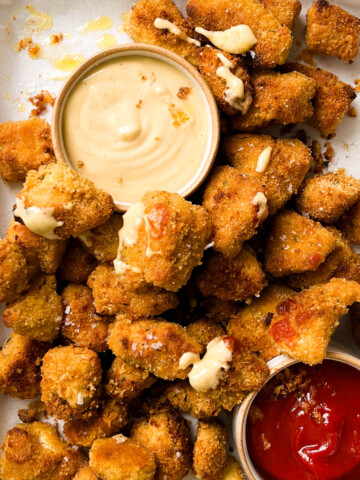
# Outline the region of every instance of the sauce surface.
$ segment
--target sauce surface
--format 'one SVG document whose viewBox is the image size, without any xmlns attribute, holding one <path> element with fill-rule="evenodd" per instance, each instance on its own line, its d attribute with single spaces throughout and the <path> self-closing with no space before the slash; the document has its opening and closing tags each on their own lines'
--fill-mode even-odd
<svg viewBox="0 0 360 480">
<path fill-rule="evenodd" d="M 79 173 L 113 196 L 114 200 L 131 203 L 138 201 L 146 191 L 160 189 L 179 193 L 192 179 L 200 168 L 207 148 L 209 127 L 206 106 L 198 88 L 182 71 L 160 59 L 138 55 L 131 55 L 106 62 L 95 68 L 74 87 L 66 102 L 63 118 L 63 134 L 65 149 L 72 167 Z"/>
<path fill-rule="evenodd" d="M 250 456 L 255 467 L 264 480 L 360 480 L 360 371 L 340 362 L 325 360 L 322 365 L 315 367 L 301 365 L 300 370 L 298 365 L 289 369 L 293 374 L 289 392 L 283 397 L 284 388 L 279 381 L 273 379 L 256 397 L 251 408 L 247 425 L 247 444 Z M 293 387 L 296 383 L 296 378 L 300 379 L 298 388 Z"/>
</svg>

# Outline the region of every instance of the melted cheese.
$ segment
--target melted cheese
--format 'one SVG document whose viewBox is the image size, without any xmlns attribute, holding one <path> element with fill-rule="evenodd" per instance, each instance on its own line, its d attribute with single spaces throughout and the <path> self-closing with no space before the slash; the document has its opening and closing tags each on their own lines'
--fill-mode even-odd
<svg viewBox="0 0 360 480">
<path fill-rule="evenodd" d="M 142 202 L 136 202 L 131 206 L 123 216 L 123 225 L 119 232 L 119 251 L 124 245 L 133 246 L 137 242 L 138 238 L 139 230 L 143 222 L 144 222 L 145 212 L 144 213 L 145 208 Z"/>
<path fill-rule="evenodd" d="M 256 172 L 263 173 L 266 169 L 269 163 L 272 151 L 272 147 L 268 146 L 263 150 L 259 156 L 257 161 L 257 165 L 255 170 Z"/>
<path fill-rule="evenodd" d="M 234 67 L 233 63 L 228 60 L 223 54 L 219 53 L 217 55 L 223 65 L 216 70 L 216 75 L 221 78 L 225 80 L 227 88 L 224 93 L 224 97 L 228 104 L 234 108 L 238 108 L 240 102 L 244 100 L 245 94 L 244 84 L 242 80 L 234 75 L 230 70 Z"/>
<path fill-rule="evenodd" d="M 185 42 L 191 43 L 199 47 L 201 46 L 201 43 L 198 41 L 189 37 L 176 26 L 176 25 L 169 21 L 161 18 L 156 18 L 154 22 L 154 26 L 159 29 L 165 29 L 177 36 L 182 40 L 187 41 Z"/>
<path fill-rule="evenodd" d="M 196 27 L 195 31 L 201 34 L 209 39 L 213 45 L 226 52 L 236 54 L 243 54 L 252 48 L 257 42 L 257 40 L 251 28 L 247 25 L 237 25 L 223 31 L 209 31 L 200 27 Z"/>
<path fill-rule="evenodd" d="M 252 203 L 256 206 L 259 206 L 259 210 L 257 215 L 258 221 L 258 225 L 264 221 L 267 218 L 268 214 L 267 199 L 265 195 L 261 192 L 258 192 L 255 196 Z"/>
</svg>

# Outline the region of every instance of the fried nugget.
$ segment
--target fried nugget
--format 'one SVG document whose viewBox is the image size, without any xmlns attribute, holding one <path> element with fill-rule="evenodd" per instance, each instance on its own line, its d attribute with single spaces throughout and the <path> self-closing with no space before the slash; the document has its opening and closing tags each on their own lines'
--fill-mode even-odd
<svg viewBox="0 0 360 480">
<path fill-rule="evenodd" d="M 199 420 L 198 425 L 196 439 L 194 446 L 193 459 L 193 465 L 196 477 L 202 480 L 222 480 L 223 476 L 223 472 L 227 463 L 226 443 L 228 439 L 226 429 L 219 421 L 215 420 L 207 421 Z"/>
<path fill-rule="evenodd" d="M 36 422 L 29 424 L 18 424 L 7 432 L 2 448 L 3 452 L 0 462 L 0 472 L 2 480 L 72 480 L 77 471 L 83 463 L 85 459 L 81 450 L 72 448 L 60 438 L 57 432 L 56 427 L 47 423 Z"/>
<path fill-rule="evenodd" d="M 253 300 L 251 304 L 239 310 L 236 314 L 231 317 L 227 327 L 228 334 L 239 341 L 242 345 L 247 345 L 251 351 L 258 351 L 263 359 L 267 362 L 272 358 L 278 355 L 279 351 L 274 341 L 267 331 L 272 317 L 278 304 L 292 296 L 296 292 L 284 285 L 275 283 L 263 290 L 260 297 Z"/>
<path fill-rule="evenodd" d="M 336 240 L 335 236 L 319 223 L 302 216 L 291 210 L 283 210 L 275 216 L 272 224 L 272 228 L 266 244 L 264 255 L 264 267 L 266 271 L 277 277 L 297 273 L 316 270 L 325 260 L 328 255 L 335 247 Z"/>
<path fill-rule="evenodd" d="M 269 211 L 269 215 L 272 215 L 282 207 L 298 189 L 310 167 L 312 162 L 312 157 L 309 148 L 297 139 L 276 139 L 266 135 L 244 134 L 238 134 L 225 138 L 223 145 L 223 151 L 230 164 L 241 173 L 257 178 L 265 184 L 266 190 L 267 203 Z M 262 164 L 260 155 L 266 150 L 271 148 L 269 161 Z"/>
<path fill-rule="evenodd" d="M 69 242 L 64 256 L 59 269 L 59 276 L 60 280 L 78 284 L 86 283 L 90 275 L 97 266 L 98 262 L 78 240 L 72 237 Z"/>
<path fill-rule="evenodd" d="M 13 397 L 24 399 L 32 399 L 37 397 L 40 393 L 40 382 L 41 378 L 40 371 L 40 363 L 42 358 L 51 345 L 43 342 L 39 342 L 15 333 L 12 333 L 0 352 L 0 392 Z"/>
<path fill-rule="evenodd" d="M 302 6 L 300 0 L 259 0 L 267 9 L 271 10 L 275 17 L 279 20 L 281 24 L 287 26 L 291 31 L 294 27 L 297 19 L 301 11 Z"/>
<path fill-rule="evenodd" d="M 123 316 L 118 316 L 116 322 L 110 326 L 110 332 L 109 345 L 114 354 L 130 364 L 147 370 L 160 378 L 167 380 L 172 380 L 176 378 L 185 379 L 191 368 L 184 369 L 180 369 L 179 362 L 182 355 L 187 352 L 191 352 L 198 354 L 202 351 L 201 347 L 186 331 L 184 327 L 174 323 L 168 322 L 161 318 L 151 319 L 140 319 L 131 323 Z"/>
<path fill-rule="evenodd" d="M 63 316 L 63 310 L 60 296 L 56 293 L 56 279 L 54 275 L 44 275 L 37 280 L 26 294 L 21 295 L 15 302 L 8 304 L 3 313 L 3 320 L 6 327 L 13 329 L 15 333 L 26 336 L 39 341 L 50 342 L 57 337 L 60 329 Z"/>
<path fill-rule="evenodd" d="M 210 341 L 216 337 L 222 337 L 226 335 L 224 328 L 220 325 L 210 320 L 206 319 L 200 319 L 189 324 L 186 328 L 186 330 L 190 336 L 194 338 L 203 348 L 203 351 L 205 351 L 207 345 Z"/>
<path fill-rule="evenodd" d="M 243 472 L 239 463 L 234 457 L 228 456 L 226 466 L 223 472 L 223 475 L 222 480 L 246 480 L 245 476 Z"/>
<path fill-rule="evenodd" d="M 95 440 L 89 453 L 90 462 L 90 466 L 94 473 L 103 480 L 153 480 L 156 469 L 155 457 L 148 448 L 133 440 L 120 434 L 109 438 Z"/>
<path fill-rule="evenodd" d="M 157 467 L 154 480 L 181 480 L 191 468 L 192 464 L 192 452 L 189 429 L 184 418 L 174 411 L 168 408 L 160 410 L 149 415 L 149 417 L 144 417 L 134 423 L 131 429 L 131 438 L 148 448 L 154 454 Z"/>
<path fill-rule="evenodd" d="M 276 124 L 290 124 L 303 122 L 312 117 L 314 110 L 311 101 L 315 94 L 316 90 L 316 85 L 315 80 L 298 72 L 283 73 L 267 71 L 261 71 L 250 76 L 253 90 L 253 101 L 248 112 L 242 116 L 231 117 L 231 127 L 236 130 L 251 132 L 256 129 L 270 126 Z"/>
<path fill-rule="evenodd" d="M 265 188 L 261 181 L 256 178 L 242 174 L 235 169 L 229 166 L 220 166 L 215 169 L 206 186 L 203 198 L 203 205 L 209 214 L 213 225 L 212 238 L 211 238 L 214 243 L 213 248 L 227 257 L 233 257 L 237 255 L 241 249 L 243 243 L 254 235 L 258 225 L 266 219 L 267 213 L 266 197 L 264 195 L 266 192 Z M 263 202 L 257 201 L 260 196 Z"/>
<path fill-rule="evenodd" d="M 102 316 L 98 315 L 95 310 L 94 301 L 91 290 L 86 286 L 71 284 L 62 291 L 62 301 L 64 308 L 64 321 L 61 328 L 61 332 L 64 337 L 68 338 L 79 346 L 88 348 L 102 353 L 108 349 L 108 333 L 109 325 L 113 318 L 106 315 Z"/>
<path fill-rule="evenodd" d="M 98 480 L 98 478 L 95 474 L 91 469 L 88 464 L 89 463 L 86 463 L 79 469 L 73 480 Z"/>
<path fill-rule="evenodd" d="M 253 48 L 254 56 L 253 61 L 254 65 L 262 67 L 272 68 L 285 62 L 292 44 L 292 37 L 291 32 L 286 26 L 282 26 L 280 22 L 270 10 L 266 8 L 258 0 L 188 0 L 186 7 L 186 11 L 192 27 L 201 27 L 208 30 L 221 31 L 231 28 L 235 25 L 244 24 L 249 25 L 258 41 Z"/>
<path fill-rule="evenodd" d="M 358 201 L 345 213 L 342 216 L 337 223 L 337 227 L 344 233 L 348 240 L 356 244 L 360 244 L 360 201 Z"/>
<path fill-rule="evenodd" d="M 40 167 L 38 171 L 33 170 L 28 173 L 23 188 L 18 195 L 14 212 L 15 220 L 25 224 L 29 229 L 50 239 L 63 238 L 74 236 L 104 223 L 110 217 L 114 207 L 112 197 L 98 188 L 90 181 L 80 176 L 64 164 L 59 163 Z M 40 223 L 41 229 L 36 221 Z"/>
<path fill-rule="evenodd" d="M 99 388 L 102 376 L 102 372 L 100 359 L 94 351 L 86 348 L 71 345 L 63 347 L 56 347 L 48 351 L 43 358 L 43 363 L 41 369 L 42 376 L 41 385 L 41 399 L 46 405 L 48 413 L 53 416 L 60 419 L 67 420 L 71 418 L 90 418 L 97 407 L 99 403 Z"/>
<path fill-rule="evenodd" d="M 325 0 L 317 0 L 309 9 L 307 13 L 306 38 L 306 47 L 314 53 L 334 56 L 347 62 L 352 60 L 357 56 L 360 31 L 360 20 L 343 9 Z"/>
<path fill-rule="evenodd" d="M 211 295 L 224 300 L 242 301 L 251 299 L 254 295 L 258 295 L 267 284 L 264 273 L 253 249 L 248 245 L 244 245 L 237 256 L 229 259 L 220 253 L 216 252 L 212 252 L 205 261 L 203 271 L 197 275 L 197 284 L 199 289 L 203 295 Z"/>
<path fill-rule="evenodd" d="M 56 162 L 53 150 L 51 138 L 50 127 L 46 120 L 35 117 L 31 117 L 23 121 L 0 123 L 0 174 L 5 182 L 19 182 L 23 181 L 30 170 L 37 170 L 41 165 L 45 165 Z"/>
<path fill-rule="evenodd" d="M 202 302 L 203 314 L 205 317 L 214 322 L 222 324 L 227 322 L 231 315 L 237 311 L 238 307 L 238 303 L 234 301 L 228 301 L 222 300 L 216 297 L 209 296 L 204 298 Z"/>
<path fill-rule="evenodd" d="M 268 331 L 281 351 L 305 363 L 313 365 L 322 361 L 326 354 L 326 350 L 332 334 L 339 323 L 338 318 L 348 312 L 347 307 L 360 300 L 360 283 L 334 278 L 328 283 L 316 285 L 304 290 L 281 303 L 277 307 Z"/>
</svg>

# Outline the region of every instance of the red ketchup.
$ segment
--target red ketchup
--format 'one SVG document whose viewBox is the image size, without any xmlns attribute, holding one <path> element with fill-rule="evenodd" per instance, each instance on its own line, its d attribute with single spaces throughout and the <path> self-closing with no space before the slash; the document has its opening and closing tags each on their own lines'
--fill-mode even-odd
<svg viewBox="0 0 360 480">
<path fill-rule="evenodd" d="M 285 394 L 278 376 L 271 380 L 254 400 L 247 423 L 247 444 L 250 457 L 259 475 L 265 480 L 360 480 L 360 371 L 341 362 L 326 360 L 322 365 L 311 367 L 300 364 L 290 367 L 291 378 L 301 377 L 298 387 L 288 388 Z"/>
</svg>

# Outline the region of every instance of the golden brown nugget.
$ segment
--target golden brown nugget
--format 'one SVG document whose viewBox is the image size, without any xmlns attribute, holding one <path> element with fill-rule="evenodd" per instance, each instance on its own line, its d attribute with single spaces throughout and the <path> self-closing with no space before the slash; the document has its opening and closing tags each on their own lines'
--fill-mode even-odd
<svg viewBox="0 0 360 480">
<path fill-rule="evenodd" d="M 187 352 L 191 352 L 198 354 L 202 351 L 201 346 L 186 332 L 185 328 L 177 324 L 169 322 L 161 318 L 151 319 L 140 319 L 130 323 L 126 317 L 118 316 L 117 320 L 110 326 L 110 332 L 109 345 L 114 354 L 130 364 L 147 370 L 158 377 L 167 380 L 172 380 L 176 378 L 185 379 L 189 373 L 190 367 L 184 370 L 179 367 L 179 361 L 182 355 Z"/>
<path fill-rule="evenodd" d="M 3 452 L 0 462 L 0 473 L 2 480 L 72 480 L 78 470 L 85 460 L 84 454 L 78 449 L 73 449 L 59 437 L 55 426 L 45 423 L 35 422 L 30 424 L 18 424 L 7 432 L 2 448 Z"/>
<path fill-rule="evenodd" d="M 281 24 L 287 26 L 291 31 L 294 27 L 297 19 L 301 11 L 302 6 L 300 0 L 259 0 L 267 9 L 271 10 L 275 17 L 279 20 Z"/>
<path fill-rule="evenodd" d="M 120 402 L 128 401 L 138 396 L 143 390 L 152 386 L 156 380 L 148 371 L 127 363 L 117 356 L 106 374 L 105 390 L 108 395 Z"/>
<path fill-rule="evenodd" d="M 360 29 L 360 20 L 343 9 L 325 0 L 317 0 L 310 8 L 307 13 L 306 44 L 307 48 L 315 54 L 321 54 L 333 56 L 348 62 L 354 59 L 358 52 L 358 48 Z"/>
<path fill-rule="evenodd" d="M 244 24 L 248 25 L 252 30 L 258 41 L 253 48 L 254 54 L 253 62 L 256 66 L 272 68 L 285 62 L 292 44 L 292 37 L 291 32 L 286 26 L 282 26 L 280 22 L 270 10 L 266 8 L 257 0 L 189 0 L 186 6 L 186 11 L 192 27 L 201 27 L 208 30 L 216 31 L 220 31 L 228 29 L 235 25 Z"/>
<path fill-rule="evenodd" d="M 41 165 L 45 165 L 56 162 L 53 150 L 51 138 L 50 127 L 46 120 L 35 117 L 31 117 L 23 121 L 0 123 L 0 174 L 5 182 L 19 182 L 23 181 L 30 170 L 37 170 Z"/>
<path fill-rule="evenodd" d="M 304 290 L 279 304 L 271 321 L 269 332 L 281 351 L 305 363 L 312 365 L 322 362 L 326 354 L 326 350 L 332 334 L 339 323 L 339 317 L 348 312 L 347 307 L 360 300 L 360 286 L 357 282 L 334 278 L 328 283 L 313 286 Z"/>
<path fill-rule="evenodd" d="M 264 128 L 276 124 L 290 124 L 303 122 L 313 116 L 314 108 L 311 101 L 315 94 L 316 90 L 316 84 L 314 80 L 309 77 L 298 72 L 283 73 L 267 71 L 261 71 L 250 76 L 253 90 L 253 101 L 248 111 L 244 116 L 231 117 L 231 127 L 236 130 L 245 131 L 252 131 L 259 128 Z"/>
<path fill-rule="evenodd" d="M 112 399 L 106 399 L 103 405 L 88 419 L 71 419 L 65 422 L 63 429 L 64 434 L 68 442 L 73 445 L 77 445 L 85 447 L 90 447 L 97 438 L 109 437 L 118 433 L 127 425 L 128 419 L 126 405 L 118 403 Z"/>
<path fill-rule="evenodd" d="M 30 402 L 26 408 L 17 410 L 18 416 L 22 422 L 27 423 L 32 423 L 40 418 L 40 416 L 46 414 L 46 406 L 39 400 L 34 400 Z"/>
<path fill-rule="evenodd" d="M 232 116 L 239 113 L 244 114 L 248 111 L 252 101 L 252 88 L 250 82 L 250 78 L 245 64 L 242 58 L 227 53 L 207 45 L 199 50 L 197 57 L 197 66 L 211 89 L 219 106 L 227 115 Z M 233 99 L 229 101 L 226 94 L 227 88 L 226 81 L 217 75 L 217 69 L 224 65 L 219 54 L 223 56 L 232 63 L 233 67 L 230 68 L 231 73 L 241 80 L 244 86 L 244 99 Z"/>
<path fill-rule="evenodd" d="M 216 297 L 210 296 L 208 297 L 204 297 L 201 303 L 202 303 L 203 312 L 206 318 L 217 323 L 226 323 L 232 314 L 236 312 L 238 308 L 238 303 L 234 301 L 228 301 L 222 300 Z"/>
<path fill-rule="evenodd" d="M 318 129 L 321 135 L 326 138 L 331 137 L 335 134 L 337 128 L 356 97 L 355 89 L 351 86 L 339 80 L 337 76 L 331 72 L 307 65 L 295 63 L 290 63 L 282 66 L 281 70 L 287 72 L 292 71 L 296 71 L 311 77 L 316 83 L 316 92 L 313 100 L 314 112 L 313 116 L 307 120 L 307 123 Z"/>
<path fill-rule="evenodd" d="M 40 382 L 41 378 L 40 371 L 40 364 L 42 358 L 51 345 L 34 340 L 12 332 L 9 338 L 0 351 L 0 392 L 13 397 L 24 399 L 32 399 L 37 397 L 40 393 Z"/>
<path fill-rule="evenodd" d="M 318 222 L 302 216 L 291 210 L 283 210 L 275 216 L 272 225 L 271 231 L 266 243 L 264 255 L 264 270 L 277 277 L 297 273 L 316 270 L 320 264 L 324 262 L 329 253 L 335 248 L 336 240 L 335 236 Z"/>
<path fill-rule="evenodd" d="M 348 240 L 356 244 L 360 244 L 360 201 L 358 201 L 345 213 L 342 216 L 337 223 L 337 227 L 344 233 Z"/>
<path fill-rule="evenodd" d="M 116 274 L 112 266 L 105 264 L 98 266 L 89 277 L 88 284 L 92 291 L 96 311 L 101 314 L 113 315 L 119 313 L 129 313 L 138 316 L 153 316 L 162 314 L 165 311 L 174 308 L 178 305 L 178 299 L 175 293 L 152 285 L 143 284 L 135 288 L 131 286 L 131 282 L 125 282 L 125 279 Z"/>
<path fill-rule="evenodd" d="M 275 283 L 263 290 L 259 298 L 254 299 L 251 304 L 239 310 L 236 314 L 231 317 L 227 327 L 227 331 L 229 335 L 238 340 L 240 344 L 247 345 L 251 351 L 258 351 L 262 357 L 266 362 L 279 354 L 279 350 L 271 336 L 269 335 L 268 330 L 272 316 L 275 312 L 277 305 L 292 296 L 296 292 L 284 285 Z"/>
<path fill-rule="evenodd" d="M 118 256 L 114 263 L 117 272 L 120 278 L 136 271 L 142 281 L 170 291 L 177 291 L 189 280 L 192 270 L 200 263 L 211 233 L 211 225 L 209 216 L 203 207 L 191 203 L 182 198 L 179 194 L 162 191 L 147 192 L 138 203 L 134 204 L 123 217 L 124 226 L 120 233 L 120 242 Z"/>
<path fill-rule="evenodd" d="M 34 229 L 34 217 L 40 221 L 41 228 L 38 232 L 34 232 L 51 239 L 61 238 L 65 239 L 71 236 L 76 236 L 85 231 L 102 224 L 109 218 L 113 211 L 114 206 L 112 197 L 98 188 L 90 181 L 80 176 L 64 164 L 60 163 L 40 167 L 38 171 L 33 170 L 28 173 L 23 188 L 17 196 L 14 214 L 15 219 Z M 26 210 L 33 206 L 31 214 Z M 46 221 L 44 226 L 44 216 Z"/>
<path fill-rule="evenodd" d="M 99 263 L 97 261 L 77 239 L 71 238 L 69 242 L 64 256 L 59 269 L 59 278 L 62 282 L 67 281 L 73 283 L 82 284 L 86 283 L 90 275 Z"/>
<path fill-rule="evenodd" d="M 87 463 L 81 467 L 73 479 L 74 480 L 98 480 L 98 478 L 91 469 Z"/>
<path fill-rule="evenodd" d="M 43 363 L 41 369 L 42 376 L 41 385 L 41 399 L 46 405 L 48 413 L 53 416 L 60 419 L 67 420 L 71 418 L 90 418 L 99 403 L 99 388 L 102 376 L 102 372 L 100 359 L 94 351 L 87 348 L 72 346 L 56 347 L 48 351 L 43 358 Z"/>
<path fill-rule="evenodd" d="M 207 345 L 210 341 L 216 337 L 222 337 L 226 335 L 224 328 L 220 325 L 210 320 L 206 319 L 200 319 L 189 324 L 186 328 L 186 330 L 190 336 L 194 338 L 203 348 L 203 351 L 205 351 Z"/>
<path fill-rule="evenodd" d="M 228 259 L 218 252 L 212 252 L 205 261 L 203 271 L 197 275 L 197 284 L 199 289 L 203 295 L 211 295 L 219 298 L 225 300 L 241 301 L 251 299 L 254 295 L 258 295 L 266 285 L 265 275 L 256 257 L 254 250 L 248 245 L 244 245 L 237 256 L 230 259 Z"/>
<path fill-rule="evenodd" d="M 95 440 L 89 453 L 91 469 L 103 480 L 152 480 L 155 474 L 156 468 L 155 458 L 152 452 L 147 448 L 134 440 L 125 437 L 120 434 L 109 438 Z"/>
<path fill-rule="evenodd" d="M 3 313 L 3 320 L 6 327 L 13 329 L 15 333 L 26 336 L 39 341 L 50 342 L 58 336 L 63 317 L 63 310 L 61 298 L 56 291 L 56 279 L 55 275 L 44 275 L 35 281 L 27 293 L 22 295 L 14 302 L 8 304 Z"/>
<path fill-rule="evenodd" d="M 186 423 L 185 419 L 171 409 L 163 409 L 151 414 L 148 418 L 144 417 L 134 423 L 131 429 L 131 438 L 148 448 L 154 454 L 157 467 L 154 480 L 181 480 L 191 468 L 192 464 L 192 447 L 189 428 Z"/>
<path fill-rule="evenodd" d="M 61 296 L 64 309 L 64 320 L 61 329 L 61 333 L 64 337 L 68 338 L 79 346 L 88 348 L 100 352 L 105 352 L 108 348 L 108 335 L 109 325 L 113 318 L 106 315 L 101 316 L 96 313 L 92 293 L 89 287 L 80 285 L 70 284 L 63 291 Z"/>
<path fill-rule="evenodd" d="M 223 472 L 223 475 L 222 480 L 246 480 L 245 476 L 243 472 L 239 463 L 234 457 L 228 456 L 226 466 Z"/>
<path fill-rule="evenodd" d="M 226 443 L 228 439 L 226 429 L 221 423 L 216 420 L 207 421 L 199 420 L 198 425 L 196 439 L 194 446 L 193 459 L 193 466 L 196 476 L 202 480 L 222 480 L 223 476 L 223 472 L 227 463 Z"/>
<path fill-rule="evenodd" d="M 254 235 L 258 225 L 267 218 L 266 192 L 265 188 L 261 181 L 255 178 L 242 174 L 235 169 L 229 166 L 221 166 L 215 168 L 205 188 L 203 199 L 203 205 L 209 214 L 213 225 L 212 236 L 213 246 L 214 250 L 221 252 L 227 257 L 233 257 L 237 255 L 241 249 L 243 243 Z"/>
<path fill-rule="evenodd" d="M 277 211 L 285 204 L 298 189 L 310 167 L 312 162 L 312 157 L 309 148 L 297 139 L 276 139 L 266 135 L 244 134 L 237 134 L 224 139 L 223 147 L 223 151 L 230 164 L 240 172 L 249 176 L 255 177 L 265 184 L 266 188 L 266 193 L 269 215 L 273 215 Z M 270 156 L 263 163 L 262 159 L 270 149 L 271 147 Z"/>
</svg>

